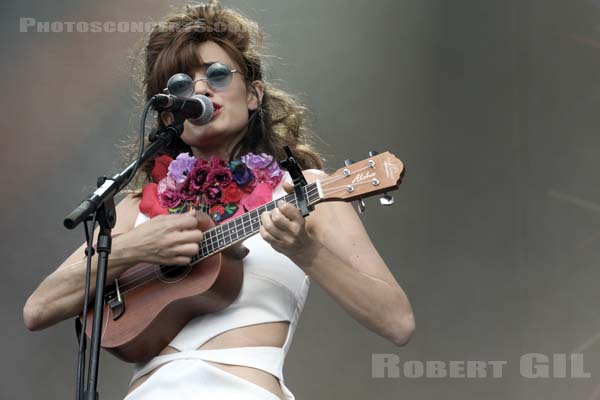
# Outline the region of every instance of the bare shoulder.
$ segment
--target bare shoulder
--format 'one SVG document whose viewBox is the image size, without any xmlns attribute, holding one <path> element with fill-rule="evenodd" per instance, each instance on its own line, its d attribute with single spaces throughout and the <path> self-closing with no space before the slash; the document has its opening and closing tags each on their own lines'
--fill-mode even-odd
<svg viewBox="0 0 600 400">
<path fill-rule="evenodd" d="M 318 169 L 307 169 L 302 171 L 303 174 L 308 183 L 311 183 L 319 179 L 323 179 L 329 175 L 322 170 Z"/>
<path fill-rule="evenodd" d="M 133 229 L 139 212 L 139 204 L 142 197 L 138 197 L 133 194 L 129 194 L 120 201 L 116 207 L 117 215 L 117 221 L 112 234 L 117 234 L 124 233 Z"/>
<path fill-rule="evenodd" d="M 357 269 L 397 286 L 397 283 L 373 244 L 357 211 L 350 202 L 340 201 L 327 201 L 316 204 L 314 209 L 306 219 L 306 230 L 321 243 L 340 258 L 351 264 Z M 313 182 L 317 180 L 325 180 L 331 176 L 320 169 L 303 170 L 307 182 Z M 357 264 L 357 260 L 362 261 Z"/>
</svg>

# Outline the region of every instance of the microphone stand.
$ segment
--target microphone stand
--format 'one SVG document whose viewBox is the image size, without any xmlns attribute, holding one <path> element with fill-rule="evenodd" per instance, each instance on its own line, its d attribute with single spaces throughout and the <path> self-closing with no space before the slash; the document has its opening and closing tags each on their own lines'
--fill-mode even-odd
<svg viewBox="0 0 600 400">
<path fill-rule="evenodd" d="M 99 223 L 100 229 L 97 248 L 98 259 L 91 340 L 91 346 L 89 359 L 88 382 L 85 392 L 85 400 L 97 400 L 99 396 L 97 389 L 97 384 L 102 327 L 104 292 L 106 281 L 108 258 L 111 251 L 111 229 L 116 225 L 116 214 L 114 196 L 123 189 L 129 181 L 129 177 L 136 173 L 137 168 L 154 155 L 161 149 L 170 145 L 174 138 L 179 137 L 183 130 L 183 124 L 184 118 L 176 115 L 175 120 L 172 124 L 158 131 L 151 133 L 149 138 L 152 143 L 142 155 L 139 163 L 134 162 L 121 172 L 111 178 L 103 177 L 98 178 L 98 189 L 85 200 L 64 219 L 64 226 L 68 229 L 74 229 L 80 222 L 91 220 L 94 214 Z M 79 389 L 82 382 L 76 382 Z M 85 331 L 81 340 L 85 340 Z M 82 318 L 88 318 L 84 314 Z"/>
</svg>

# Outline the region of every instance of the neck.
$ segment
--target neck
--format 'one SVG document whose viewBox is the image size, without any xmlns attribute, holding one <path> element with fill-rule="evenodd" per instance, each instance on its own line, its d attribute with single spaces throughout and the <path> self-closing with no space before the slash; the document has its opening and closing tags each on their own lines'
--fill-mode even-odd
<svg viewBox="0 0 600 400">
<path fill-rule="evenodd" d="M 225 160 L 227 160 L 230 153 L 227 149 L 222 147 L 218 148 L 214 148 L 202 147 L 204 148 L 191 147 L 192 155 L 197 158 L 204 159 L 208 159 L 212 156 L 216 156 L 220 157 Z"/>
<path fill-rule="evenodd" d="M 192 151 L 192 155 L 198 158 L 207 159 L 213 156 L 218 156 L 225 160 L 228 160 L 233 148 L 247 132 L 247 127 L 234 136 L 225 141 L 221 139 L 216 138 L 210 142 L 206 143 L 202 143 L 201 147 L 194 146 L 190 146 Z"/>
</svg>

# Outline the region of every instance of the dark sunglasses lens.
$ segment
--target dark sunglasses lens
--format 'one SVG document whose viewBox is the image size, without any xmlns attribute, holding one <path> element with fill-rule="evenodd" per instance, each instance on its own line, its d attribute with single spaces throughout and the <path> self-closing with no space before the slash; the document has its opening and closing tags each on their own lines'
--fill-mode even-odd
<svg viewBox="0 0 600 400">
<path fill-rule="evenodd" d="M 226 65 L 221 63 L 213 63 L 207 70 L 207 75 L 208 82 L 212 87 L 220 89 L 227 87 L 231 81 L 232 77 L 232 73 L 230 68 Z"/>
</svg>

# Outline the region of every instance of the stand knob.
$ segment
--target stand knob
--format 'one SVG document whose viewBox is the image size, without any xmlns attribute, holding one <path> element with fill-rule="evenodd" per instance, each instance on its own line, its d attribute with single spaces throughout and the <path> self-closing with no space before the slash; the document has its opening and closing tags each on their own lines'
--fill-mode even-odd
<svg viewBox="0 0 600 400">
<path fill-rule="evenodd" d="M 380 204 L 384 206 L 389 206 L 393 204 L 394 204 L 394 197 L 386 193 L 384 193 L 380 198 Z"/>
<path fill-rule="evenodd" d="M 363 199 L 358 199 L 357 202 L 357 209 L 360 215 L 364 213 L 366 208 L 366 204 L 364 203 Z"/>
</svg>

